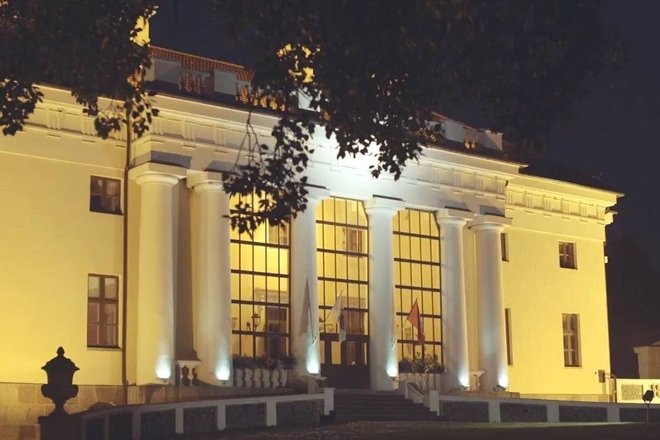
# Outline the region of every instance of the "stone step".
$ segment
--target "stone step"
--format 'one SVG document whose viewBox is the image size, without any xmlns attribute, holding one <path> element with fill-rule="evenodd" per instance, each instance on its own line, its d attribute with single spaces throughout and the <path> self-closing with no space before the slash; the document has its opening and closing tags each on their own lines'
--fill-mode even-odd
<svg viewBox="0 0 660 440">
<path fill-rule="evenodd" d="M 340 422 L 364 420 L 367 421 L 382 421 L 389 420 L 393 421 L 410 420 L 440 420 L 440 418 L 420 404 L 416 404 L 397 393 L 383 393 L 371 392 L 353 393 L 344 391 L 335 394 L 335 420 Z"/>
</svg>

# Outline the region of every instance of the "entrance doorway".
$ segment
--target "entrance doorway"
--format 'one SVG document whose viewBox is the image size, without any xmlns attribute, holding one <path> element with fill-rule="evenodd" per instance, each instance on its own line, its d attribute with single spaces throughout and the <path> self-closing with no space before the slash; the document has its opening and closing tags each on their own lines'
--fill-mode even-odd
<svg viewBox="0 0 660 440">
<path fill-rule="evenodd" d="M 369 388 L 368 352 L 369 336 L 365 334 L 365 311 L 345 309 L 344 313 L 346 325 L 346 341 L 340 342 L 336 324 L 326 324 L 320 336 L 321 346 L 321 374 L 327 378 L 328 385 L 337 388 Z"/>
</svg>

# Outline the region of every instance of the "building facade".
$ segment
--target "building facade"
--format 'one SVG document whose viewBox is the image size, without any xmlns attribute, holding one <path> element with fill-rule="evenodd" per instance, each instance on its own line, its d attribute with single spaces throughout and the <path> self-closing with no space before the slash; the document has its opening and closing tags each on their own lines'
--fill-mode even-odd
<svg viewBox="0 0 660 440">
<path fill-rule="evenodd" d="M 222 178 L 240 158 L 249 108 L 235 99 L 248 80 L 241 67 L 154 48 L 156 62 L 148 77 L 161 90 L 154 105 L 161 110 L 147 135 L 133 141 L 128 180 L 124 179 L 127 140 L 123 135 L 103 141 L 66 90 L 43 86 L 45 97 L 21 134 L 0 138 L 0 192 L 3 201 L 0 227 L 1 295 L 0 382 L 7 384 L 44 383 L 43 365 L 61 345 L 80 368 L 74 379 L 80 385 L 164 384 L 172 380 L 176 360 L 199 360 L 197 372 L 201 381 L 222 386 L 232 385 L 232 355 L 278 357 L 291 352 L 300 374 L 323 374 L 331 381 L 380 390 L 395 388 L 399 360 L 428 357 L 444 364 L 443 391 L 465 390 L 478 375 L 482 391 L 509 390 L 523 395 L 603 399 L 610 393 L 597 372 L 609 372 L 604 243 L 606 226 L 612 221 L 617 192 L 526 173 L 526 164 L 501 158 L 502 136 L 444 119 L 438 121 L 444 137 L 408 167 L 397 182 L 387 175 L 375 180 L 368 173 L 369 158 L 337 159 L 333 142 L 320 135 L 310 141 L 315 149 L 307 175 L 310 185 L 308 209 L 282 228 L 261 227 L 251 236 L 231 230 L 227 216 L 238 200 L 223 192 Z M 256 106 L 250 120 L 261 142 L 269 143 L 276 115 Z M 127 248 L 123 248 L 124 216 L 128 215 Z"/>
</svg>

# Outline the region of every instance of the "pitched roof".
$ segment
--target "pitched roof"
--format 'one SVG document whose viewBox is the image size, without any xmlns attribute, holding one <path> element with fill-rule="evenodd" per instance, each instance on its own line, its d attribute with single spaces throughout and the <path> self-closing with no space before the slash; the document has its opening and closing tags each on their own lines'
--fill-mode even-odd
<svg viewBox="0 0 660 440">
<path fill-rule="evenodd" d="M 215 70 L 229 71 L 235 73 L 238 79 L 242 81 L 246 81 L 250 82 L 254 76 L 254 72 L 241 65 L 199 56 L 159 47 L 154 46 L 150 46 L 151 57 L 165 60 L 178 62 L 181 65 L 182 69 L 196 71 L 205 72 Z"/>
</svg>

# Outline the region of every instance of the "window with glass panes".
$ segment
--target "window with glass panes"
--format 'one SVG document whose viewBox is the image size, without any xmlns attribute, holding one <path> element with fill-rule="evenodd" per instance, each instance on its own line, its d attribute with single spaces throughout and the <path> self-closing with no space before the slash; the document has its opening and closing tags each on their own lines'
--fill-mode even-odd
<svg viewBox="0 0 660 440">
<path fill-rule="evenodd" d="M 232 229 L 230 246 L 231 264 L 232 334 L 232 354 L 243 355 L 258 357 L 264 355 L 275 358 L 289 353 L 290 306 L 289 295 L 289 241 L 285 231 L 266 225 L 260 225 L 251 236 L 247 233 L 239 234 L 237 230 Z M 230 207 L 235 207 L 240 198 L 236 196 L 230 200 Z M 249 203 L 258 204 L 258 199 L 253 196 Z"/>
<path fill-rule="evenodd" d="M 368 332 L 368 222 L 362 202 L 343 198 L 329 198 L 320 203 L 317 209 L 317 263 L 319 316 L 322 323 L 321 330 L 321 363 L 357 365 L 366 364 Z M 339 296 L 343 297 L 346 340 L 343 353 L 337 336 L 339 323 L 330 313 Z"/>
<path fill-rule="evenodd" d="M 117 347 L 118 323 L 118 276 L 88 274 L 88 302 L 87 337 L 87 345 L 93 347 Z"/>
<path fill-rule="evenodd" d="M 116 214 L 121 214 L 120 199 L 121 181 L 117 179 L 97 176 L 91 176 L 90 183 L 90 211 L 96 212 Z"/>
<path fill-rule="evenodd" d="M 563 314 L 562 317 L 563 339 L 564 363 L 566 367 L 577 367 L 581 365 L 579 345 L 579 333 L 578 324 L 579 318 L 577 314 Z"/>
<path fill-rule="evenodd" d="M 439 230 L 434 213 L 425 211 L 407 209 L 398 212 L 397 216 L 393 219 L 394 263 L 395 290 L 394 294 L 396 331 L 398 342 L 399 358 L 415 359 L 429 356 L 442 363 L 440 255 Z M 420 342 L 418 331 L 407 318 L 416 300 L 423 321 L 424 339 Z"/>
</svg>

